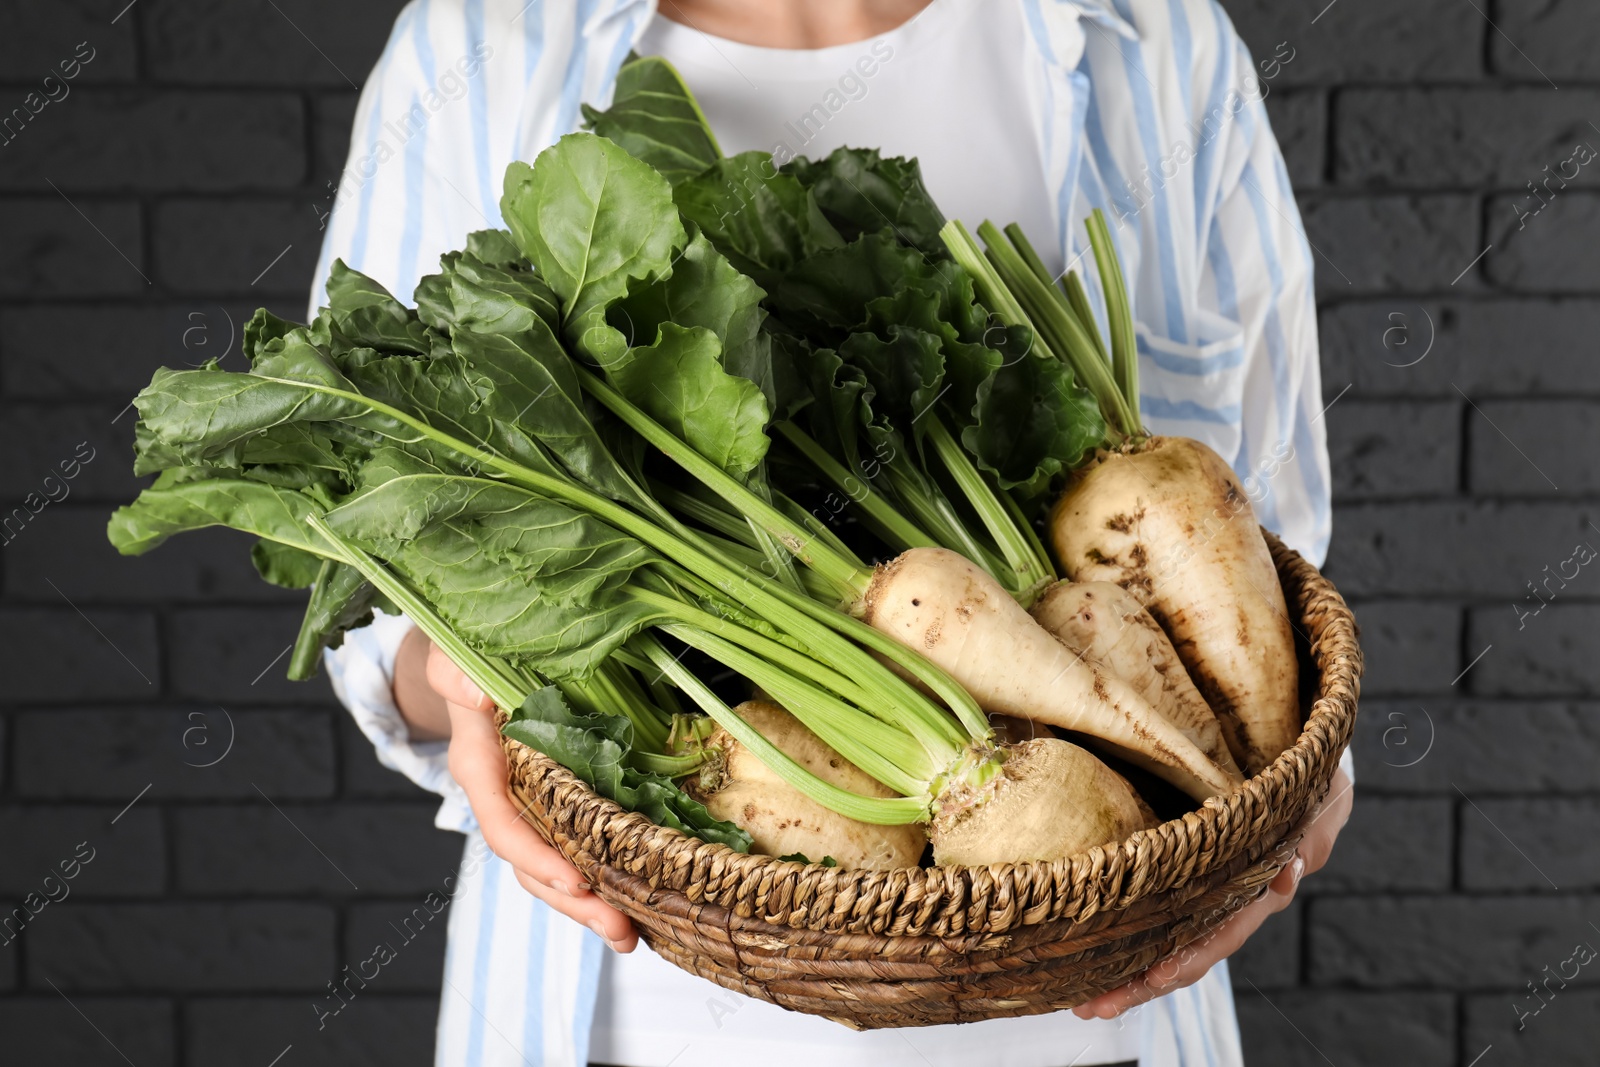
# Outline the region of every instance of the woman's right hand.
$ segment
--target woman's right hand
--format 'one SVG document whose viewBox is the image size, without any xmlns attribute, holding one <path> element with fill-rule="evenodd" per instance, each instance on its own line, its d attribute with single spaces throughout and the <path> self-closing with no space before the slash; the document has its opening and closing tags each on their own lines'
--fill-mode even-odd
<svg viewBox="0 0 1600 1067">
<path fill-rule="evenodd" d="M 494 704 L 457 666 L 418 629 L 404 639 L 395 665 L 395 697 L 415 736 L 449 737 L 448 764 L 452 776 L 465 791 L 486 843 L 497 856 L 509 863 L 522 887 L 554 909 L 591 929 L 616 951 L 631 952 L 639 937 L 629 919 L 595 895 L 579 871 L 524 820 L 509 791 L 507 766 L 493 719 Z"/>
</svg>

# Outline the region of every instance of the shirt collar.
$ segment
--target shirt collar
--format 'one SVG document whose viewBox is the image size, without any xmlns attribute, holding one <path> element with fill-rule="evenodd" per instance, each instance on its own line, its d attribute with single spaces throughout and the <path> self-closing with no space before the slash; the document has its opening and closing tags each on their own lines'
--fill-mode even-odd
<svg viewBox="0 0 1600 1067">
<path fill-rule="evenodd" d="M 1119 12 L 1113 0 L 1056 0 L 1057 3 L 1078 9 L 1080 16 L 1124 37 L 1134 41 L 1139 37 L 1136 27 Z"/>
</svg>

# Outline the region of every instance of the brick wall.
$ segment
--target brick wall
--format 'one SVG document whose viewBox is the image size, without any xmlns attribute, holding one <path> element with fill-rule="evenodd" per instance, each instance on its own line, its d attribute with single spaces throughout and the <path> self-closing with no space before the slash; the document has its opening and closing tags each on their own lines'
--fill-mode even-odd
<svg viewBox="0 0 1600 1067">
<path fill-rule="evenodd" d="M 65 68 L 77 74 L 25 127 L 0 133 L 0 505 L 56 496 L 0 548 L 0 646 L 7 666 L 0 731 L 0 904 L 8 910 L 68 864 L 70 893 L 0 945 L 0 1028 L 7 1062 L 214 1064 L 282 1064 L 427 1064 L 443 945 L 435 925 L 320 1034 L 309 1004 L 345 963 L 357 961 L 454 868 L 460 838 L 433 830 L 428 798 L 378 764 L 322 686 L 284 682 L 281 655 L 297 629 L 298 601 L 257 581 L 237 537 L 196 535 L 139 561 L 117 558 L 102 537 L 107 509 L 131 496 L 129 398 L 159 364 L 238 359 L 236 330 L 257 304 L 299 317 L 359 85 L 380 49 L 400 0 L 27 0 L 0 7 L 0 117 Z M 1534 218 L 1526 187 L 1600 135 L 1600 22 L 1576 0 L 1414 0 L 1401 8 L 1371 0 L 1227 0 L 1258 56 L 1293 47 L 1268 100 L 1318 255 L 1326 394 L 1338 509 L 1329 569 L 1358 607 L 1371 660 L 1357 745 L 1361 798 L 1336 860 L 1235 961 L 1247 1051 L 1258 1064 L 1589 1064 L 1600 1029 L 1600 982 L 1586 969 L 1518 1030 L 1514 1009 L 1584 941 L 1600 944 L 1600 851 L 1591 846 L 1600 806 L 1600 580 L 1586 568 L 1520 628 L 1513 610 L 1586 539 L 1600 547 L 1600 366 L 1593 340 L 1600 321 L 1599 187 L 1586 170 Z"/>
</svg>

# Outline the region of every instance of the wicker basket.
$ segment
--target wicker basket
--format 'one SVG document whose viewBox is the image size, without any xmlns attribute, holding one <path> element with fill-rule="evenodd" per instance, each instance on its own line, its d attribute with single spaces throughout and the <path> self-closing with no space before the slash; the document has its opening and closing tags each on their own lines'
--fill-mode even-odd
<svg viewBox="0 0 1600 1067">
<path fill-rule="evenodd" d="M 1295 628 L 1310 715 L 1297 744 L 1232 794 L 1113 846 L 1098 847 L 1065 860 L 987 866 L 849 871 L 746 855 L 663 828 L 595 794 L 564 768 L 517 742 L 505 739 L 513 789 L 534 825 L 584 873 L 602 899 L 630 916 L 652 949 L 681 968 L 741 993 L 860 1029 L 964 1022 L 1065 1010 L 1120 985 L 1159 959 L 1202 936 L 1259 894 L 1293 855 L 1299 822 L 1325 794 L 1353 728 L 1362 662 L 1354 618 L 1330 581 L 1268 533 Z"/>
</svg>

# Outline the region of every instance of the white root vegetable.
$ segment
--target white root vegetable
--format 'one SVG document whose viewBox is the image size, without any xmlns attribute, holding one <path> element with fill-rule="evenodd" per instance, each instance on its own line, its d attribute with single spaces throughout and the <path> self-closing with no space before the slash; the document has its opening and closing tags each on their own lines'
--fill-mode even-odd
<svg viewBox="0 0 1600 1067">
<path fill-rule="evenodd" d="M 1060 563 L 1075 582 L 1111 581 L 1135 595 L 1171 638 L 1177 654 L 1222 727 L 1224 738 L 1237 763 L 1253 775 L 1271 763 L 1299 735 L 1298 668 L 1289 617 L 1274 566 L 1245 491 L 1226 463 L 1205 444 L 1185 438 L 1154 437 L 1131 451 L 1105 453 L 1080 471 L 1057 504 L 1051 519 L 1051 538 Z"/>
<path fill-rule="evenodd" d="M 776 856 L 800 853 L 815 863 L 831 856 L 841 868 L 885 869 L 918 866 L 927 840 L 922 825 L 887 826 L 863 823 L 835 813 L 788 785 L 728 733 L 718 730 L 706 743 L 724 755 L 716 774 L 697 793 L 714 817 L 735 823 L 752 835 L 754 853 Z M 816 776 L 832 784 L 865 796 L 890 797 L 896 795 L 848 762 L 780 706 L 763 701 L 747 701 L 734 710 L 777 747 Z"/>
<path fill-rule="evenodd" d="M 1242 782 L 1240 771 L 1225 742 L 1217 719 L 1195 686 L 1167 636 L 1134 595 L 1110 582 L 1057 582 L 1029 610 L 1040 625 L 1094 665 L 1128 682 L 1159 714 L 1178 727 L 1229 775 Z"/>
<path fill-rule="evenodd" d="M 1155 825 L 1157 820 L 1124 779 L 1086 750 L 1063 740 L 1041 737 L 1010 747 L 998 773 L 978 787 L 960 785 L 945 792 L 929 829 L 936 862 L 942 865 L 979 865 L 1056 859 L 1122 840 L 1135 831 Z"/>
<path fill-rule="evenodd" d="M 986 711 L 1031 719 L 1094 737 L 1199 800 L 1229 792 L 1236 783 L 1191 740 L 1159 714 L 1125 682 L 1085 662 L 1044 629 L 988 574 L 956 552 L 940 548 L 913 548 L 878 569 L 857 610 L 869 625 L 920 653 L 955 679 Z"/>
</svg>

